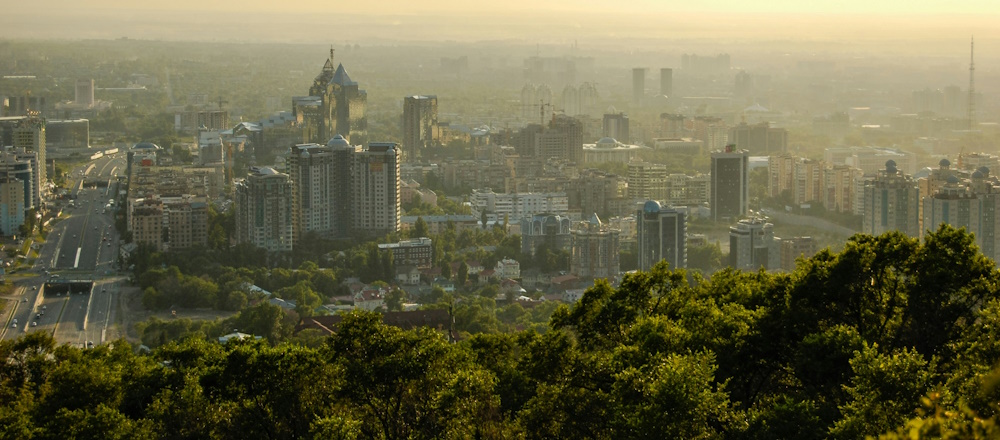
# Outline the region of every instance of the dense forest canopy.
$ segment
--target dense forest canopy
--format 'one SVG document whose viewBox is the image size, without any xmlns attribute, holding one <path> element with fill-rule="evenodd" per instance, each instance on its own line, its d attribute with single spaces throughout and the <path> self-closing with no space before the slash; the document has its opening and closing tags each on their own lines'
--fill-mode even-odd
<svg viewBox="0 0 1000 440">
<path fill-rule="evenodd" d="M 899 437 L 997 438 L 998 391 L 996 366 L 1000 356 L 1000 274 L 965 232 L 944 226 L 921 241 L 894 232 L 876 237 L 856 234 L 839 254 L 825 251 L 801 262 L 792 274 L 722 270 L 709 279 L 661 266 L 627 276 L 618 287 L 598 282 L 577 304 L 557 310 L 544 331 L 480 333 L 453 344 L 437 329 L 403 330 L 383 324 L 378 314 L 347 314 L 335 334 L 314 345 L 235 340 L 223 345 L 196 335 L 140 355 L 126 342 L 85 350 L 58 345 L 39 332 L 0 345 L 0 438 L 219 438 L 427 439 L 446 438 L 745 438 L 750 439 Z"/>
</svg>

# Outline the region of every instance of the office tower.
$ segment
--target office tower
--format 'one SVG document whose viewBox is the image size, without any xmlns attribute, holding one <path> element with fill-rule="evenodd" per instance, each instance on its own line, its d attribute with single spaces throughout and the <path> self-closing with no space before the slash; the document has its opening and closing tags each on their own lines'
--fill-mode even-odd
<svg viewBox="0 0 1000 440">
<path fill-rule="evenodd" d="M 638 246 L 638 260 L 640 270 L 648 270 L 661 260 L 666 260 L 671 269 L 686 268 L 686 216 L 684 212 L 668 206 L 661 206 L 657 201 L 647 201 L 636 214 L 636 222 Z"/>
<path fill-rule="evenodd" d="M 685 116 L 678 114 L 662 113 L 660 116 L 660 136 L 664 138 L 673 139 L 679 139 L 685 137 Z"/>
<path fill-rule="evenodd" d="M 710 207 L 713 221 L 721 221 L 725 220 L 734 221 L 746 215 L 748 210 L 749 190 L 749 153 L 744 150 L 737 150 L 731 146 L 727 146 L 726 150 L 722 152 L 716 151 L 711 154 L 711 196 Z"/>
<path fill-rule="evenodd" d="M 440 141 L 438 126 L 438 104 L 437 97 L 433 95 L 426 96 L 417 95 L 405 97 L 403 105 L 403 120 L 402 155 L 405 161 L 416 160 L 423 156 L 422 149 L 438 145 Z"/>
<path fill-rule="evenodd" d="M 762 218 L 751 218 L 738 221 L 736 225 L 730 227 L 730 266 L 740 270 L 755 271 L 761 268 L 770 269 L 775 269 L 777 265 L 770 262 L 774 259 L 776 264 L 781 259 L 775 259 L 776 255 L 770 254 L 774 243 L 773 226 Z M 780 252 L 775 248 L 775 253 Z"/>
<path fill-rule="evenodd" d="M 638 107 L 642 105 L 645 93 L 645 84 L 646 68 L 633 68 L 632 73 L 633 95 L 633 105 Z"/>
<path fill-rule="evenodd" d="M 664 96 L 673 97 L 673 74 L 672 76 L 673 70 L 672 68 L 660 68 L 660 94 Z"/>
<path fill-rule="evenodd" d="M 294 232 L 294 240 L 300 240 L 308 236 L 314 236 L 325 239 L 349 238 L 351 225 L 352 169 L 353 154 L 358 148 L 350 146 L 343 136 L 337 135 L 325 145 L 311 144 L 300 144 L 293 147 L 286 163 L 288 173 L 293 185 L 292 189 Z"/>
<path fill-rule="evenodd" d="M 613 281 L 617 276 L 620 269 L 619 258 L 620 250 L 619 231 L 604 225 L 595 212 L 588 221 L 579 223 L 577 227 L 571 230 L 571 236 L 570 273 L 582 278 L 605 278 Z"/>
<path fill-rule="evenodd" d="M 617 140 L 623 143 L 627 144 L 631 143 L 629 129 L 629 120 L 628 115 L 622 112 L 616 113 L 611 113 L 603 114 L 603 137 L 609 137 Z"/>
<path fill-rule="evenodd" d="M 746 150 L 753 155 L 769 155 L 782 153 L 787 151 L 787 130 L 783 128 L 772 128 L 766 121 L 755 125 L 750 125 L 743 123 L 730 129 L 728 137 L 729 143 L 734 144 L 737 149 Z"/>
<path fill-rule="evenodd" d="M 245 179 L 236 184 L 235 193 L 236 239 L 237 243 L 247 243 L 270 252 L 290 252 L 293 248 L 293 225 L 292 182 L 288 175 L 280 173 L 269 167 L 253 168 Z"/>
<path fill-rule="evenodd" d="M 545 245 L 554 252 L 565 250 L 570 250 L 572 242 L 571 227 L 571 221 L 567 216 L 547 213 L 523 217 L 520 222 L 521 227 L 522 253 L 534 255 L 540 246 Z"/>
<path fill-rule="evenodd" d="M 76 81 L 74 104 L 81 107 L 92 108 L 95 102 L 94 95 L 94 79 L 88 79 L 86 80 L 80 80 Z"/>
<path fill-rule="evenodd" d="M 352 203 L 353 233 L 365 236 L 379 236 L 399 231 L 400 227 L 400 187 L 398 153 L 398 144 L 389 142 L 387 143 L 370 143 L 367 149 L 353 151 L 352 176 Z"/>
<path fill-rule="evenodd" d="M 897 169 L 894 161 L 890 160 L 885 163 L 885 169 L 879 172 L 874 180 L 865 186 L 864 193 L 863 233 L 874 235 L 879 235 L 892 230 L 897 230 L 911 237 L 920 237 L 919 222 L 919 190 L 917 185 L 910 176 L 903 174 Z"/>
<path fill-rule="evenodd" d="M 9 236 L 20 235 L 20 227 L 24 224 L 25 216 L 25 182 L 13 176 L 8 175 L 0 178 L 0 235 Z"/>
<path fill-rule="evenodd" d="M 366 114 L 367 92 L 359 88 L 358 83 L 352 80 L 341 63 L 334 69 L 333 58 L 332 49 L 320 73 L 315 79 L 309 91 L 309 96 L 293 97 L 293 115 L 303 132 L 303 141 L 314 143 L 324 143 L 338 133 L 355 144 L 364 142 L 367 134 L 367 119 Z"/>
</svg>

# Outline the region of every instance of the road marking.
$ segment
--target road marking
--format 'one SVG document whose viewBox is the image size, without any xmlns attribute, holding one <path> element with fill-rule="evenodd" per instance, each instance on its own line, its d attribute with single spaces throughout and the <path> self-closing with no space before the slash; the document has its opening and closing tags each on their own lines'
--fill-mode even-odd
<svg viewBox="0 0 1000 440">
<path fill-rule="evenodd" d="M 74 265 L 73 267 L 76 268 L 78 268 L 82 248 L 78 247 L 76 254 Z"/>
</svg>

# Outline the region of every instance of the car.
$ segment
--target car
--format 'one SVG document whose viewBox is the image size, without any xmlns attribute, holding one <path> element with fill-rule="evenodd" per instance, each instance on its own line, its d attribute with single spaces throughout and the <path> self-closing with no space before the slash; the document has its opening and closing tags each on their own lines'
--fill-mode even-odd
<svg viewBox="0 0 1000 440">
<path fill-rule="evenodd" d="M 46 310 L 47 309 L 47 305 L 43 305 L 42 308 L 44 310 Z"/>
<path fill-rule="evenodd" d="M 40 319 L 41 318 L 41 314 L 39 313 L 37 314 L 36 315 L 36 319 Z"/>
<path fill-rule="evenodd" d="M 22 302 L 27 302 L 27 298 L 22 298 Z"/>
<path fill-rule="evenodd" d="M 106 288 L 102 287 L 101 291 L 104 292 L 106 291 Z"/>
<path fill-rule="evenodd" d="M 31 324 L 32 327 L 37 327 L 38 324 L 37 321 L 33 321 Z"/>
<path fill-rule="evenodd" d="M 15 324 L 17 324 L 18 323 L 18 319 L 16 318 L 14 318 L 12 322 Z"/>
<path fill-rule="evenodd" d="M 32 285 L 31 288 L 33 290 L 37 289 L 37 285 Z"/>
<path fill-rule="evenodd" d="M 87 345 L 88 348 L 94 346 L 94 343 L 91 341 L 87 341 L 86 345 Z"/>
<path fill-rule="evenodd" d="M 11 326 L 12 328 L 16 328 L 17 327 L 16 323 L 12 323 Z"/>
</svg>

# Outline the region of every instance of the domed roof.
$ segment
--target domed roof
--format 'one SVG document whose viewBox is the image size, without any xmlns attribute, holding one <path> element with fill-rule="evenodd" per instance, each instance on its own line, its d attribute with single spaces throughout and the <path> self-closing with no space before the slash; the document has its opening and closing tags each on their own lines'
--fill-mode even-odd
<svg viewBox="0 0 1000 440">
<path fill-rule="evenodd" d="M 606 114 L 614 114 L 618 113 L 617 109 L 612 105 L 610 105 L 606 110 Z"/>
<path fill-rule="evenodd" d="M 895 161 L 893 160 L 888 160 L 885 164 L 886 168 L 896 168 L 897 165 Z"/>
<path fill-rule="evenodd" d="M 340 134 L 337 134 L 331 138 L 327 143 L 327 147 L 343 147 L 350 146 L 348 141 Z"/>
<path fill-rule="evenodd" d="M 990 174 L 990 170 L 988 167 L 984 166 L 981 167 L 976 170 L 984 175 L 984 177 L 988 176 Z"/>
<path fill-rule="evenodd" d="M 604 137 L 599 140 L 598 140 L 596 144 L 599 145 L 615 145 L 618 143 L 616 139 L 609 137 Z"/>
<path fill-rule="evenodd" d="M 946 179 L 947 183 L 950 184 L 958 184 L 959 182 L 959 178 L 954 175 L 949 175 Z"/>
<path fill-rule="evenodd" d="M 971 177 L 974 179 L 981 179 L 985 177 L 985 175 L 981 172 L 978 170 L 974 172 L 973 172 Z"/>
<path fill-rule="evenodd" d="M 942 167 L 948 167 L 950 166 L 950 162 L 949 160 L 945 158 L 946 159 L 941 159 L 940 163 L 938 164 Z"/>
<path fill-rule="evenodd" d="M 644 213 L 656 213 L 660 212 L 661 206 L 657 201 L 650 200 L 644 203 L 643 210 Z"/>
<path fill-rule="evenodd" d="M 150 142 L 140 142 L 135 144 L 132 148 L 134 150 L 158 150 L 162 148 Z"/>
<path fill-rule="evenodd" d="M 596 213 L 593 213 L 589 221 L 591 224 L 598 227 L 602 225 L 602 223 L 599 217 Z"/>
</svg>

